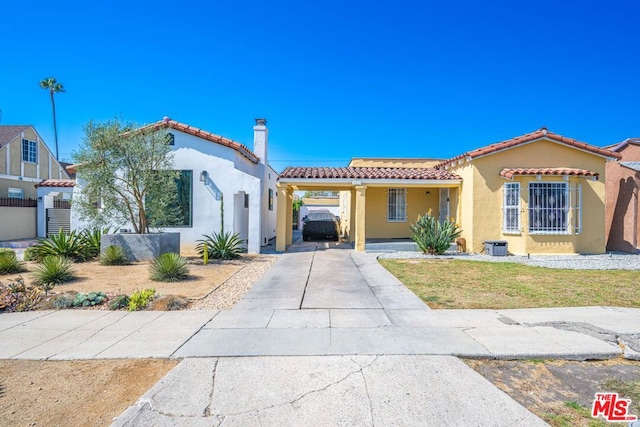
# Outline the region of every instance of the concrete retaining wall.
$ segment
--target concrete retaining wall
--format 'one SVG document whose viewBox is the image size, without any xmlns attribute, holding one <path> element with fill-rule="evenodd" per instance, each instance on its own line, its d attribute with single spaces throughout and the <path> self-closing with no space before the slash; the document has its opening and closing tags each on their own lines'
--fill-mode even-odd
<svg viewBox="0 0 640 427">
<path fill-rule="evenodd" d="M 124 233 L 120 234 L 111 234 L 103 235 L 101 242 L 101 253 L 104 253 L 108 246 L 119 246 L 123 248 L 129 260 L 134 261 L 138 261 L 151 260 L 164 253 L 171 252 L 180 253 L 180 233 L 164 233 L 142 234 L 133 234 Z"/>
</svg>

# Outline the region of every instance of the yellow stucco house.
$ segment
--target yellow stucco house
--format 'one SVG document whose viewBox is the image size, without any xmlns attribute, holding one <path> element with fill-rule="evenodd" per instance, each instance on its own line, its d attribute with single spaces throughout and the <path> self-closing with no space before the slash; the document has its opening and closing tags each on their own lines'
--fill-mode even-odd
<svg viewBox="0 0 640 427">
<path fill-rule="evenodd" d="M 514 254 L 543 253 L 551 254 L 600 253 L 605 252 L 605 162 L 620 158 L 618 153 L 559 135 L 542 128 L 532 133 L 473 150 L 447 160 L 423 159 L 354 159 L 347 168 L 318 168 L 288 167 L 281 173 L 278 185 L 278 207 L 277 250 L 283 250 L 292 243 L 291 220 L 291 205 L 293 190 L 341 190 L 341 214 L 344 234 L 358 252 L 364 250 L 367 241 L 373 239 L 400 239 L 412 236 L 409 225 L 427 211 L 441 218 L 451 217 L 460 224 L 470 252 L 483 252 L 486 241 L 502 240 L 507 242 L 509 252 Z"/>
</svg>

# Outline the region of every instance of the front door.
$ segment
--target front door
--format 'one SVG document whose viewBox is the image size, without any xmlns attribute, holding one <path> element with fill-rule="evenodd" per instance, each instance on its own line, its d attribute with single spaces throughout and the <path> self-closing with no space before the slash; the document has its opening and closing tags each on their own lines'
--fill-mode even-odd
<svg viewBox="0 0 640 427">
<path fill-rule="evenodd" d="M 449 216 L 449 188 L 441 188 L 439 192 L 439 220 L 441 221 L 446 220 Z"/>
</svg>

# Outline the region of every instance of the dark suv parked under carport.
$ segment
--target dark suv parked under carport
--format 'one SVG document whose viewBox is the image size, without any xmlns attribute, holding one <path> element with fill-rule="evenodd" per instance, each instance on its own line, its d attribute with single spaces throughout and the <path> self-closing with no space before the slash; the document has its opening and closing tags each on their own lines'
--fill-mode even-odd
<svg viewBox="0 0 640 427">
<path fill-rule="evenodd" d="M 331 239 L 338 242 L 340 232 L 339 221 L 337 217 L 329 212 L 310 212 L 303 220 L 302 236 L 304 241 L 308 241 L 311 237 L 318 238 L 322 238 Z"/>
</svg>

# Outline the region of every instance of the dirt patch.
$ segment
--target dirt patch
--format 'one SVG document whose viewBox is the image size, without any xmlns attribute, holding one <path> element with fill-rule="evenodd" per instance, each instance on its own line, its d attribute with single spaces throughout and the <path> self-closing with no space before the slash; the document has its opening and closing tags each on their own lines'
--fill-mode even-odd
<svg viewBox="0 0 640 427">
<path fill-rule="evenodd" d="M 507 361 L 465 360 L 466 363 L 515 400 L 553 426 L 583 426 L 616 425 L 612 424 L 599 423 L 589 415 L 596 392 L 616 392 L 632 400 L 630 414 L 640 415 L 640 396 L 634 391 L 640 389 L 640 362 L 615 359 L 616 360 L 579 362 L 571 361 Z"/>
<path fill-rule="evenodd" d="M 55 425 L 90 426 L 109 426 L 114 418 L 122 413 L 179 362 L 175 360 L 100 360 L 78 361 L 40 361 L 0 360 L 0 424 L 8 426 L 51 426 Z"/>
<path fill-rule="evenodd" d="M 253 261 L 254 256 L 246 255 L 236 260 L 222 261 L 213 261 L 204 266 L 199 258 L 189 258 L 189 276 L 187 280 L 173 283 L 155 282 L 149 278 L 149 262 L 140 262 L 125 266 L 103 266 L 98 261 L 94 261 L 74 264 L 73 272 L 76 279 L 68 283 L 56 286 L 53 293 L 59 293 L 71 291 L 80 292 L 86 292 L 101 291 L 108 295 L 125 294 L 129 295 L 137 289 L 154 288 L 159 295 L 181 295 L 191 299 L 198 299 L 205 296 L 239 270 Z M 20 274 L 0 275 L 0 281 L 5 283 L 21 274 L 28 284 L 35 282 L 33 272 L 36 264 L 32 262 L 26 262 L 22 265 L 27 271 Z"/>
</svg>

